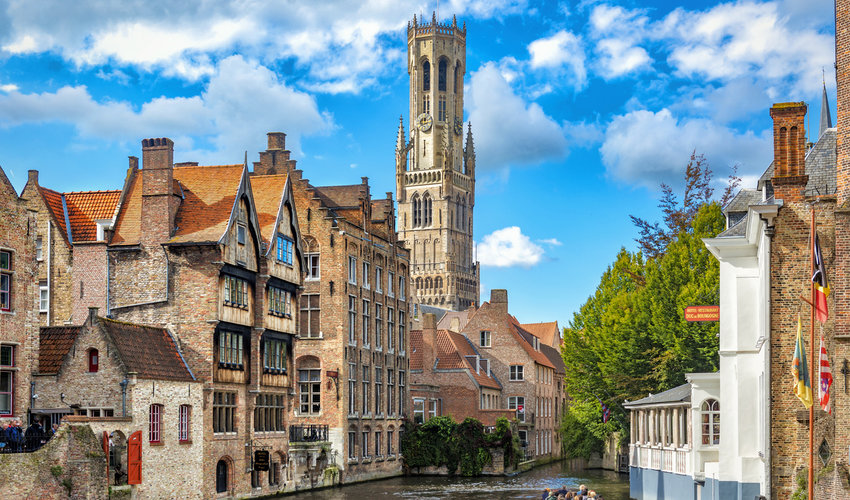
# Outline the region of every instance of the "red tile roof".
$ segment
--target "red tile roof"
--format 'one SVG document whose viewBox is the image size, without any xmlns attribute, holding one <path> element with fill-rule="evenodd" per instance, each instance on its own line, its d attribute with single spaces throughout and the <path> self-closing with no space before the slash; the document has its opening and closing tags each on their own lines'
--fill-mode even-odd
<svg viewBox="0 0 850 500">
<path fill-rule="evenodd" d="M 41 374 L 57 374 L 61 368 L 64 357 L 70 350 L 82 328 L 81 326 L 62 326 L 58 327 L 44 327 L 40 328 L 38 361 L 38 372 Z"/>
<path fill-rule="evenodd" d="M 251 187 L 259 221 L 261 236 L 266 243 L 268 248 L 270 248 L 269 243 L 273 240 L 274 234 L 274 224 L 275 224 L 287 179 L 287 174 L 280 174 L 276 175 L 272 175 L 250 176 Z"/>
<path fill-rule="evenodd" d="M 473 356 L 477 354 L 474 348 L 465 336 L 457 333 L 444 330 L 437 330 L 436 335 L 435 356 L 437 360 L 437 370 L 468 369 L 473 377 L 480 386 L 501 389 L 501 386 L 495 378 L 483 372 L 477 373 L 474 361 L 466 358 L 466 356 Z M 412 330 L 410 336 L 410 343 L 413 351 L 410 357 L 410 370 L 423 370 L 422 347 L 422 330 Z"/>
<path fill-rule="evenodd" d="M 510 325 L 513 327 L 512 332 L 517 338 L 524 349 L 536 363 L 555 369 L 555 367 L 545 354 L 538 350 L 535 350 L 533 346 L 533 341 L 536 337 L 522 328 L 518 321 L 512 316 L 510 316 Z"/>
<path fill-rule="evenodd" d="M 181 356 L 170 334 L 163 328 L 154 327 L 121 322 L 99 317 L 97 322 L 109 336 L 117 348 L 119 356 L 129 372 L 135 372 L 139 378 L 165 380 L 190 381 L 195 380 Z"/>
<path fill-rule="evenodd" d="M 546 322 L 526 324 L 522 324 L 521 327 L 535 336 L 539 338 L 542 343 L 556 348 L 560 346 L 561 342 L 561 339 L 557 321 L 553 322 Z"/>
<path fill-rule="evenodd" d="M 63 237 L 67 241 L 67 228 L 62 200 L 62 193 L 46 188 L 38 186 L 40 193 L 52 215 L 55 222 L 59 228 Z"/>
<path fill-rule="evenodd" d="M 127 188 L 127 192 L 120 208 L 116 221 L 112 238 L 110 243 L 114 245 L 129 245 L 138 244 L 140 239 L 141 209 L 142 197 L 141 199 L 142 190 L 141 171 L 139 170 L 132 174 L 132 178 L 128 180 L 129 184 Z"/>
<path fill-rule="evenodd" d="M 243 165 L 227 165 L 223 166 L 190 166 L 174 168 L 174 178 L 182 185 L 184 198 L 177 212 L 175 223 L 177 229 L 174 236 L 170 242 L 217 242 L 224 234 L 230 218 L 243 170 Z"/>
<path fill-rule="evenodd" d="M 71 227 L 73 241 L 96 241 L 97 229 L 96 220 L 112 219 L 114 215 L 121 192 L 120 190 L 111 190 L 107 191 L 93 191 L 65 193 L 65 197 L 69 220 Z"/>
</svg>

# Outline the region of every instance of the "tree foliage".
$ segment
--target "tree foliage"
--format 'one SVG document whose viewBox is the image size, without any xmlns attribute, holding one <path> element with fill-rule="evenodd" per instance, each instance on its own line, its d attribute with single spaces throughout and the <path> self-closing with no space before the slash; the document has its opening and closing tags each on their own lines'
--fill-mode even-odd
<svg viewBox="0 0 850 500">
<path fill-rule="evenodd" d="M 566 452 L 572 456 L 585 456 L 601 448 L 603 440 L 613 431 L 620 430 L 624 436 L 629 432 L 628 415 L 621 405 L 623 401 L 639 399 L 684 383 L 686 372 L 716 371 L 718 364 L 718 324 L 711 322 L 688 322 L 684 320 L 684 308 L 690 305 L 718 304 L 719 298 L 719 265 L 703 244 L 702 239 L 715 236 L 726 226 L 719 202 L 711 201 L 710 171 L 702 156 L 692 155 L 685 172 L 686 178 L 683 201 L 680 205 L 669 186 L 662 186 L 661 206 L 664 214 L 664 227 L 638 219 L 635 223 L 647 239 L 639 246 L 653 255 L 646 259 L 643 252 L 632 253 L 623 248 L 603 274 L 595 292 L 579 310 L 565 329 L 562 353 L 566 368 L 565 388 L 571 399 L 562 427 Z M 612 418 L 603 425 L 601 416 L 603 402 L 611 409 Z"/>
</svg>

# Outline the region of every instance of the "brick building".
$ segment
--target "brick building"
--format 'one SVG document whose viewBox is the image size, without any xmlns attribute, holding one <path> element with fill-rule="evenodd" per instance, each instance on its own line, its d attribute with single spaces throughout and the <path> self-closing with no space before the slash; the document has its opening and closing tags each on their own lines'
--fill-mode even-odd
<svg viewBox="0 0 850 500">
<path fill-rule="evenodd" d="M 117 190 L 103 191 L 59 192 L 40 186 L 38 170 L 30 170 L 27 183 L 21 194 L 28 208 L 35 215 L 35 264 L 38 289 L 38 325 L 45 326 L 80 324 L 86 319 L 89 306 L 106 310 L 106 254 L 107 241 L 114 223 L 121 192 Z"/>
<path fill-rule="evenodd" d="M 402 121 L 399 125 L 396 148 L 396 190 L 398 201 L 398 224 L 400 236 L 411 251 L 411 283 L 417 303 L 453 310 L 461 310 L 479 304 L 480 268 L 473 255 L 473 212 L 475 201 L 475 153 L 470 124 L 465 146 L 463 136 L 463 81 L 466 70 L 466 26 L 459 27 L 455 18 L 451 24 L 438 23 L 435 13 L 430 23 L 419 23 L 416 18 L 408 26 L 409 117 L 411 121 L 408 135 Z"/>
<path fill-rule="evenodd" d="M 195 163 L 173 164 L 173 142 L 164 138 L 143 140 L 142 169 L 132 158 L 108 252 L 108 313 L 118 320 L 167 328 L 174 336 L 191 371 L 203 384 L 203 405 L 196 418 L 202 421 L 204 450 L 201 486 L 202 496 L 266 494 L 292 487 L 295 464 L 289 460 L 285 418 L 292 405 L 292 347 L 296 326 L 297 289 L 301 284 L 303 255 L 288 175 L 276 175 L 252 182 L 246 165 L 199 166 Z M 270 472 L 252 471 L 252 451 L 259 446 L 271 452 Z"/>
<path fill-rule="evenodd" d="M 0 420 L 5 421 L 15 418 L 26 422 L 26 416 L 31 404 L 30 377 L 37 350 L 37 333 L 33 335 L 33 315 L 35 298 L 33 261 L 35 217 L 27 210 L 25 201 L 19 198 L 4 172 L 0 167 Z"/>
<path fill-rule="evenodd" d="M 83 325 L 44 327 L 40 329 L 38 367 L 33 379 L 38 397 L 32 408 L 33 415 L 54 417 L 72 413 L 66 420 L 88 424 L 99 439 L 106 441 L 109 451 L 109 484 L 116 493 L 125 489 L 134 498 L 161 498 L 173 496 L 177 491 L 182 498 L 203 498 L 203 477 L 198 474 L 174 474 L 178 470 L 202 471 L 204 454 L 203 403 L 204 391 L 187 366 L 173 337 L 166 329 L 137 325 L 96 317 L 96 309 L 92 308 L 89 319 Z"/>
<path fill-rule="evenodd" d="M 411 331 L 410 381 L 411 413 L 413 421 L 421 423 L 435 416 L 450 416 L 459 423 L 469 416 L 476 419 L 486 426 L 494 426 L 497 418 L 502 417 L 513 419 L 517 413 L 505 408 L 502 399 L 502 385 L 490 368 L 490 360 L 466 337 L 456 332 L 436 329 L 436 316 L 427 312 L 423 317 L 423 329 Z"/>
<path fill-rule="evenodd" d="M 383 199 L 372 199 L 367 178 L 354 185 L 316 187 L 303 178 L 285 147 L 285 134 L 270 132 L 267 151 L 260 153 L 260 161 L 255 163 L 251 183 L 268 176 L 289 172 L 306 258 L 306 276 L 300 300 L 300 320 L 295 355 L 298 402 L 294 409 L 292 423 L 297 428 L 327 430 L 326 440 L 332 454 L 322 459 L 342 469 L 341 480 L 347 482 L 397 475 L 401 470 L 398 442 L 402 418 L 406 414 L 409 330 L 410 326 L 408 298 L 410 255 L 396 236 L 392 193 Z M 323 462 L 310 463 L 311 470 L 320 472 Z M 320 443 L 302 445 L 317 447 Z"/>
</svg>

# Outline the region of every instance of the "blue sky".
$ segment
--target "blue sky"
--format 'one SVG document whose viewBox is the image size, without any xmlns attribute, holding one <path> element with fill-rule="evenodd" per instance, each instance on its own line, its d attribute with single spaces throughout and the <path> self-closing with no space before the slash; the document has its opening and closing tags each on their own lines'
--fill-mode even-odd
<svg viewBox="0 0 850 500">
<path fill-rule="evenodd" d="M 414 14 L 451 20 L 452 13 L 468 26 L 465 119 L 472 123 L 477 155 L 477 190 L 474 231 L 482 266 L 482 299 L 487 300 L 490 288 L 508 288 L 512 312 L 523 322 L 558 320 L 563 327 L 596 287 L 599 277 L 622 246 L 635 249 L 629 214 L 656 220 L 659 182 L 678 184 L 691 151 L 705 154 L 718 178 L 718 193 L 733 164 L 738 164 L 746 186 L 752 186 L 772 157 L 769 106 L 777 101 L 809 102 L 809 134 L 817 133 L 823 68 L 830 99 L 834 103 L 834 17 L 832 0 L 790 0 L 725 2 L 609 1 L 458 0 L 440 1 L 375 0 L 314 2 L 241 0 L 196 2 L 130 1 L 0 0 L 0 164 L 20 191 L 29 169 L 39 169 L 41 185 L 64 191 L 121 188 L 129 155 L 139 156 L 142 138 L 167 136 L 175 140 L 175 161 L 198 161 L 204 164 L 242 163 L 245 150 L 252 161 L 265 146 L 265 132 L 283 131 L 304 175 L 317 185 L 357 183 L 367 175 L 375 195 L 394 190 L 394 146 L 399 114 L 407 117 L 406 26 Z"/>
</svg>

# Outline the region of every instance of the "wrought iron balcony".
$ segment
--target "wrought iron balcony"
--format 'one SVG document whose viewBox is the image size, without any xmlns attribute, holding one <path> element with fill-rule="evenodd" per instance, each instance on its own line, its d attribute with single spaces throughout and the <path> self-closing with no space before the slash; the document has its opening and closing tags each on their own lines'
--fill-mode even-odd
<svg viewBox="0 0 850 500">
<path fill-rule="evenodd" d="M 328 441 L 328 425 L 290 425 L 289 430 L 289 442 L 311 442 Z"/>
</svg>

